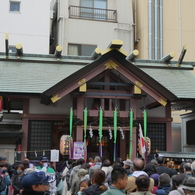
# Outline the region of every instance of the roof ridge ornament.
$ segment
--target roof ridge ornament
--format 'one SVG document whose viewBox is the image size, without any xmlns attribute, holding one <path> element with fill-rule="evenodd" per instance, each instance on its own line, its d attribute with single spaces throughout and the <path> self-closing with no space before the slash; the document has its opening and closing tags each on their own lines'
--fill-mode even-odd
<svg viewBox="0 0 195 195">
<path fill-rule="evenodd" d="M 132 61 L 139 55 L 139 51 L 137 50 L 133 50 L 133 52 L 129 54 L 126 58 L 126 60 L 131 61 Z"/>
<path fill-rule="evenodd" d="M 173 52 L 171 52 L 162 58 L 161 57 L 161 61 L 164 61 L 166 64 L 167 62 L 170 67 L 170 60 L 174 58 L 175 56 L 175 52 L 171 51 Z"/>
<path fill-rule="evenodd" d="M 187 45 L 186 43 L 183 47 L 183 48 L 180 55 L 179 59 L 177 63 L 177 66 L 180 67 L 182 63 L 184 57 L 187 50 Z"/>
</svg>

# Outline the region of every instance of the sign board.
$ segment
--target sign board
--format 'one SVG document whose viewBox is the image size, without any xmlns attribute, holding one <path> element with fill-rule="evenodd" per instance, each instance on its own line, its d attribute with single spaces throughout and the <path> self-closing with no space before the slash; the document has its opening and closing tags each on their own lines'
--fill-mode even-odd
<svg viewBox="0 0 195 195">
<path fill-rule="evenodd" d="M 84 159 L 84 142 L 74 142 L 73 155 L 73 159 L 77 159 L 82 158 Z"/>
<path fill-rule="evenodd" d="M 50 157 L 50 161 L 53 162 L 58 162 L 59 160 L 59 150 L 51 150 Z"/>
</svg>

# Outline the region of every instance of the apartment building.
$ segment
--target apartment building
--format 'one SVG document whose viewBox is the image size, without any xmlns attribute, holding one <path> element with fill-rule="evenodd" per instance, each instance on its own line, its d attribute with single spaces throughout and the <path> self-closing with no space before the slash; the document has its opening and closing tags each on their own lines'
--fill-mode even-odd
<svg viewBox="0 0 195 195">
<path fill-rule="evenodd" d="M 54 53 L 56 45 L 61 45 L 63 49 L 62 51 L 62 55 L 75 55 L 90 56 L 96 47 L 103 49 L 107 47 L 111 40 L 119 39 L 124 41 L 123 49 L 127 52 L 132 52 L 134 48 L 134 27 L 132 7 L 132 0 L 123 0 L 123 2 L 115 0 L 114 1 L 100 0 L 94 0 L 90 1 L 84 0 L 53 0 L 51 3 L 51 8 L 53 11 L 53 23 L 51 33 L 51 44 L 50 53 Z"/>
<path fill-rule="evenodd" d="M 0 8 L 1 15 L 0 20 L 0 52 L 5 52 L 5 34 L 8 33 L 9 47 L 10 52 L 16 52 L 15 45 L 18 43 L 22 44 L 23 50 L 24 53 L 41 54 L 49 54 L 50 28 L 50 2 L 47 0 L 40 0 L 42 1 L 36 0 L 32 1 L 28 0 L 2 0 Z"/>
</svg>

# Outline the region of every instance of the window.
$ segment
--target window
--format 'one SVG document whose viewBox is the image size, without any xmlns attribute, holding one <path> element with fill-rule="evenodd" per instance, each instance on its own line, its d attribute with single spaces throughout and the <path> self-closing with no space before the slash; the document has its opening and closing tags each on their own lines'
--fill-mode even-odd
<svg viewBox="0 0 195 195">
<path fill-rule="evenodd" d="M 151 150 L 150 154 L 148 158 L 150 160 L 154 158 L 154 153 L 155 155 L 156 151 L 166 151 L 166 124 L 162 123 L 158 124 L 160 123 L 148 123 L 147 128 L 147 138 L 148 136 L 151 140 Z"/>
<path fill-rule="evenodd" d="M 81 7 L 88 7 L 86 8 L 81 8 L 81 17 L 84 18 L 89 19 L 102 20 L 106 20 L 106 10 L 105 10 L 107 6 L 106 5 L 107 1 L 105 0 L 81 0 Z"/>
<path fill-rule="evenodd" d="M 29 145 L 28 150 L 33 152 L 29 152 L 28 154 L 28 158 L 30 159 L 37 160 L 43 155 L 43 151 L 46 150 L 45 153 L 45 155 L 49 157 L 50 155 L 51 146 L 52 142 L 52 122 L 50 121 L 30 121 L 29 124 L 29 138 L 28 143 Z M 33 151 L 37 151 L 37 157 L 36 155 Z"/>
<path fill-rule="evenodd" d="M 20 12 L 20 2 L 10 2 L 10 11 L 13 12 Z"/>
<path fill-rule="evenodd" d="M 73 44 L 69 44 L 68 47 L 68 55 L 84 56 L 91 56 L 91 55 L 96 48 L 98 46 L 93 45 L 89 45 Z"/>
</svg>

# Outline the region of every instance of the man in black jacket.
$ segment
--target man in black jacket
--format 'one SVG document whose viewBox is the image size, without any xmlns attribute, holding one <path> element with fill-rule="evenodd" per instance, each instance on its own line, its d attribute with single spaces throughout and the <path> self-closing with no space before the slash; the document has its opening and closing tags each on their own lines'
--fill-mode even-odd
<svg viewBox="0 0 195 195">
<path fill-rule="evenodd" d="M 164 163 L 164 158 L 161 156 L 157 158 L 158 165 L 156 167 L 157 172 L 160 176 L 162 173 L 167 173 L 170 177 L 170 168 L 167 167 L 163 165 Z"/>
</svg>

